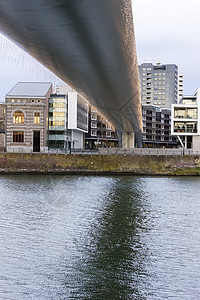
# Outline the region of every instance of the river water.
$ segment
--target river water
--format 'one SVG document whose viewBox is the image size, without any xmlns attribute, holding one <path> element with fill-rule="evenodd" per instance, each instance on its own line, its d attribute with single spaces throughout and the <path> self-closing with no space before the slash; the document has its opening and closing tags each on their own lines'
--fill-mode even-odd
<svg viewBox="0 0 200 300">
<path fill-rule="evenodd" d="M 127 299 L 200 299 L 200 178 L 179 177 L 167 178 L 119 176 L 113 177 L 93 176 L 89 177 L 79 176 L 48 176 L 12 175 L 14 176 L 0 176 L 0 299 L 12 300 L 25 300 L 35 299 L 39 300 L 86 299 L 108 300 Z"/>
</svg>

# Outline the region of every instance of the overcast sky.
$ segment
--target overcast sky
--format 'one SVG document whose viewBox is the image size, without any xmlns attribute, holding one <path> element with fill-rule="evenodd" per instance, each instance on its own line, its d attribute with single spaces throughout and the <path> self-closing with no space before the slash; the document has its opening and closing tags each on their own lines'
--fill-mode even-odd
<svg viewBox="0 0 200 300">
<path fill-rule="evenodd" d="M 179 72 L 184 74 L 184 94 L 192 94 L 200 85 L 199 66 L 200 44 L 199 32 L 200 30 L 200 0 L 132 0 L 133 6 L 134 23 L 135 27 L 137 52 L 139 63 L 149 61 L 165 63 L 173 63 L 177 64 L 179 68 Z M 48 76 L 46 72 L 36 63 L 30 58 L 22 54 L 22 51 L 17 50 L 16 46 L 10 46 L 10 44 L 0 37 L 0 101 L 3 101 L 6 93 L 19 81 L 53 81 L 55 85 L 61 82 L 51 75 Z"/>
<path fill-rule="evenodd" d="M 162 63 L 173 63 L 179 66 L 179 72 L 184 74 L 184 94 L 192 94 L 200 85 L 199 67 L 200 61 L 200 8 L 200 0 L 132 0 L 136 38 L 136 42 L 138 58 L 138 62 L 141 63 L 147 60 L 158 60 Z"/>
</svg>

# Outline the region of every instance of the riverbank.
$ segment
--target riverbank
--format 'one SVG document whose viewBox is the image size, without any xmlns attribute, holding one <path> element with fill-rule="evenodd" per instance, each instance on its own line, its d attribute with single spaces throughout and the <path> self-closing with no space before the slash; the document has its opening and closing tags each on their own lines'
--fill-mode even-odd
<svg viewBox="0 0 200 300">
<path fill-rule="evenodd" d="M 112 155 L 84 155 L 78 154 L 76 155 L 36 154 L 0 153 L 0 174 L 79 174 L 94 175 L 101 174 L 113 174 L 146 175 L 163 175 L 170 176 L 183 175 L 200 176 L 200 156 L 146 156 Z"/>
</svg>

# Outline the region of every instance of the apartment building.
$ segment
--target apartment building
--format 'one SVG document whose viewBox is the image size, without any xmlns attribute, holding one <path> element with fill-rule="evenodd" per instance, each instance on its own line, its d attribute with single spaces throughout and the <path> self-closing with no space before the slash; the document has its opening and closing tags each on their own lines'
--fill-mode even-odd
<svg viewBox="0 0 200 300">
<path fill-rule="evenodd" d="M 166 108 L 170 109 L 172 104 L 177 103 L 179 90 L 178 89 L 178 67 L 174 64 L 163 64 L 157 63 L 155 66 L 151 63 L 144 63 L 139 65 L 139 69 L 141 89 L 141 101 L 143 105 L 157 105 L 162 108 Z"/>
<path fill-rule="evenodd" d="M 163 109 L 158 106 L 150 105 L 143 105 L 142 107 L 143 123 L 143 147 L 154 148 L 174 148 L 178 147 L 178 144 L 176 136 L 172 136 L 171 133 L 171 110 L 169 109 Z"/>
<path fill-rule="evenodd" d="M 200 89 L 196 89 L 198 90 L 192 95 L 187 96 L 183 96 L 181 103 L 172 105 L 172 120 L 171 135 L 177 135 L 182 140 L 183 146 L 187 149 L 200 150 Z"/>
<path fill-rule="evenodd" d="M 88 149 L 96 149 L 99 147 L 118 147 L 118 140 L 117 133 L 111 123 L 103 116 L 98 111 L 95 106 L 90 106 L 89 112 L 88 133 L 85 134 L 85 148 Z"/>
</svg>

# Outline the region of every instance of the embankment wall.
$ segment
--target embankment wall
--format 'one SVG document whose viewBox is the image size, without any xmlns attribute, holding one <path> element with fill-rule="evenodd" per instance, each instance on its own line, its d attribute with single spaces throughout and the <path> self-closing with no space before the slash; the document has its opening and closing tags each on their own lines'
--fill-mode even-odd
<svg viewBox="0 0 200 300">
<path fill-rule="evenodd" d="M 24 154 L 0 153 L 0 174 L 13 174 L 20 173 L 45 174 L 49 173 L 62 174 L 119 174 L 142 175 L 200 175 L 200 156 L 140 156 L 118 155 L 66 155 L 58 154 L 60 155 L 52 154 Z"/>
</svg>

